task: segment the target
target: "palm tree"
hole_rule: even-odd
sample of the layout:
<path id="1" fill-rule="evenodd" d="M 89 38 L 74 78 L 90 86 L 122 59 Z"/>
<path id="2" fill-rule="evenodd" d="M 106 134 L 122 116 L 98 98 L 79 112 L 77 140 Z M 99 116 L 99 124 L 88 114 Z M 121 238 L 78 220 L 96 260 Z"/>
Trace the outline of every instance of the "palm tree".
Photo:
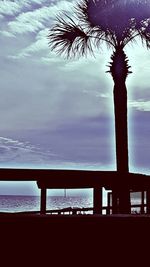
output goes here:
<path id="1" fill-rule="evenodd" d="M 128 155 L 128 141 L 127 118 L 127 96 L 126 79 L 129 73 L 131 73 L 128 63 L 128 59 L 124 51 L 124 47 L 130 42 L 134 42 L 139 35 L 143 43 L 144 41 L 149 49 L 150 45 L 150 1 L 146 0 L 81 0 L 81 2 L 76 4 L 73 15 L 71 16 L 64 12 L 56 16 L 56 24 L 51 28 L 49 36 L 49 42 L 51 49 L 60 54 L 65 54 L 67 58 L 76 56 L 87 55 L 87 52 L 94 53 L 94 47 L 99 48 L 104 41 L 107 45 L 107 47 L 113 49 L 111 60 L 108 71 L 112 76 L 114 83 L 114 104 L 115 124 L 116 146 L 116 155 L 117 171 L 124 177 L 129 172 Z M 125 179 L 119 181 L 119 190 L 114 188 L 114 203 L 116 203 L 119 198 L 120 212 L 124 213 L 129 212 L 130 199 L 129 190 L 127 187 Z"/>

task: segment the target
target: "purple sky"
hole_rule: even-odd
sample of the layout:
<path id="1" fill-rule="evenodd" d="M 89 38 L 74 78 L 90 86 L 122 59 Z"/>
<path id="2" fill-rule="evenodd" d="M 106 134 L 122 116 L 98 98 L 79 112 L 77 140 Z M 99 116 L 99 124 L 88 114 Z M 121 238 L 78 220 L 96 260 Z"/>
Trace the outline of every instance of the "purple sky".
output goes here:
<path id="1" fill-rule="evenodd" d="M 112 51 L 108 51 L 104 45 L 101 50 L 95 50 L 95 57 L 67 60 L 50 51 L 47 38 L 48 31 L 54 21 L 56 14 L 63 9 L 71 13 L 73 1 L 20 0 L 10 1 L 4 0 L 0 7 L 0 88 L 1 92 L 0 103 L 0 167 L 41 167 L 74 168 L 115 169 L 114 117 L 113 112 L 113 83 L 110 75 L 106 73 L 109 60 Z M 150 89 L 150 53 L 137 40 L 136 44 L 126 48 L 133 74 L 127 78 L 129 115 L 129 149 L 130 171 L 149 173 L 150 159 Z M 25 186 L 20 191 L 25 193 L 28 191 Z M 0 193 L 4 192 L 4 184 L 0 189 Z"/>

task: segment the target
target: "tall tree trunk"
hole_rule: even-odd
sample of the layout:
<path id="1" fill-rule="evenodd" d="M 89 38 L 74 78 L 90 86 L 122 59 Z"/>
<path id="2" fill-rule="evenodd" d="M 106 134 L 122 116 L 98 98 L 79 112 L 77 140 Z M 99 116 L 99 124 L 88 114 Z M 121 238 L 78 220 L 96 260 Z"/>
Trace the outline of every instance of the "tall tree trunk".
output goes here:
<path id="1" fill-rule="evenodd" d="M 126 179 L 126 176 L 129 170 L 128 159 L 128 137 L 127 116 L 127 92 L 125 82 L 121 81 L 116 81 L 114 85 L 114 105 L 115 121 L 115 125 L 116 147 L 116 156 L 117 170 L 120 174 L 119 177 L 119 181 L 117 181 L 117 187 L 119 190 L 118 194 L 119 198 L 119 213 L 130 213 L 130 193 Z"/>
<path id="2" fill-rule="evenodd" d="M 117 170 L 120 174 L 119 176 L 119 180 L 116 185 L 116 194 L 119 198 L 119 213 L 130 213 L 130 194 L 127 182 L 126 181 L 126 176 L 129 170 L 128 157 L 128 138 L 127 115 L 127 91 L 125 82 L 129 71 L 128 61 L 126 56 L 123 50 L 119 46 L 111 57 L 112 61 L 110 68 L 110 71 L 112 75 L 114 82 L 114 103 L 115 125 L 116 147 L 116 158 Z"/>
<path id="3" fill-rule="evenodd" d="M 114 103 L 115 123 L 115 128 L 116 148 L 116 158 L 117 170 L 118 172 L 122 172 L 124 173 L 129 171 L 128 160 L 128 138 L 127 119 L 127 93 L 126 86 L 124 81 L 116 80 L 114 86 Z"/>

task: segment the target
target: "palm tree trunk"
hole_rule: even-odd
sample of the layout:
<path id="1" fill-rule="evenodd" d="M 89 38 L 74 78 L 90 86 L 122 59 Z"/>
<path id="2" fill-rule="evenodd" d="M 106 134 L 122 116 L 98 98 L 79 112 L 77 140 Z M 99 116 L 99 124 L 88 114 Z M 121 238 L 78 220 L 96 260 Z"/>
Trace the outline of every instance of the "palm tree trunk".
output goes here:
<path id="1" fill-rule="evenodd" d="M 128 137 L 127 116 L 127 93 L 126 86 L 124 81 L 116 81 L 116 82 L 114 86 L 114 105 L 115 121 L 115 125 L 116 147 L 116 155 L 117 171 L 120 173 L 119 178 L 122 181 L 117 181 L 119 185 L 120 183 L 119 190 L 118 194 L 119 196 L 119 213 L 130 213 L 130 192 L 128 186 L 126 182 L 126 174 L 127 174 L 129 170 L 128 161 Z M 118 184 L 117 187 L 118 189 Z"/>
<path id="2" fill-rule="evenodd" d="M 115 123 L 115 128 L 116 148 L 116 157 L 117 171 L 125 173 L 129 171 L 128 160 L 128 137 L 127 118 L 127 93 L 126 86 L 124 81 L 120 81 L 116 80 L 114 86 L 114 103 Z"/>
<path id="3" fill-rule="evenodd" d="M 128 74 L 129 73 L 128 61 L 124 52 L 121 48 L 116 49 L 116 50 L 111 58 L 113 60 L 110 67 L 110 71 L 112 75 L 114 82 L 114 103 L 115 125 L 116 148 L 116 160 L 117 170 L 120 175 L 116 185 L 116 194 L 114 191 L 114 195 L 118 195 L 119 201 L 119 213 L 130 213 L 130 193 L 128 185 L 126 179 L 127 174 L 129 170 L 128 157 L 128 143 L 127 110 L 127 91 L 125 82 Z"/>

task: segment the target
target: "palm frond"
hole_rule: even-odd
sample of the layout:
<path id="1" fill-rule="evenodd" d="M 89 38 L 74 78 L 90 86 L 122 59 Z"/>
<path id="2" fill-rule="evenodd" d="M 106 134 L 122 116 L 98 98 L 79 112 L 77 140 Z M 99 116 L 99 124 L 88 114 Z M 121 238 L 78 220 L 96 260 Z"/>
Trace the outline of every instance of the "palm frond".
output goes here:
<path id="1" fill-rule="evenodd" d="M 48 37 L 49 39 L 49 44 L 52 50 L 54 50 L 60 54 L 64 54 L 68 57 L 78 56 L 82 55 L 86 55 L 88 51 L 93 53 L 92 44 L 99 48 L 99 47 L 103 41 L 107 44 L 108 48 L 113 47 L 122 47 L 122 48 L 130 42 L 134 42 L 137 36 L 140 36 L 143 43 L 146 43 L 147 47 L 150 48 L 150 0 L 81 0 L 74 8 L 74 13 L 72 18 L 67 14 L 63 12 L 56 17 L 56 23 L 51 29 Z"/>
<path id="2" fill-rule="evenodd" d="M 54 26 L 50 31 L 49 35 L 48 36 L 49 40 L 49 44 L 52 50 L 54 50 L 59 54 L 64 54 L 68 57 L 84 55 L 88 54 L 87 53 L 87 51 L 92 52 L 92 47 L 90 39 L 87 33 L 83 30 L 81 26 L 77 25 L 75 21 L 66 14 L 64 13 L 62 14 L 57 16 L 56 20 L 56 24 Z"/>
<path id="3" fill-rule="evenodd" d="M 81 0 L 81 2 L 77 4 L 77 7 L 75 8 L 76 14 L 81 23 L 90 29 L 90 32 L 100 38 L 105 35 L 105 39 L 109 48 L 112 44 L 114 46 L 122 44 L 123 46 L 123 41 L 127 38 L 126 34 L 129 35 L 128 30 L 131 27 L 133 15 L 133 10 L 135 10 L 135 6 L 132 1 L 120 0 Z M 96 42 L 97 45 L 101 40 Z"/>
<path id="4" fill-rule="evenodd" d="M 133 33 L 129 40 L 129 41 L 133 41 L 135 37 L 139 36 L 140 37 L 143 44 L 146 44 L 147 48 L 150 48 L 150 1 L 148 0 L 140 0 L 136 1 L 132 1 L 132 8 L 131 12 L 132 16 L 134 19 L 132 19 L 132 30 L 134 27 L 134 35 Z M 136 35 L 135 33 L 136 30 Z"/>
<path id="5" fill-rule="evenodd" d="M 149 50 L 150 48 L 150 25 L 144 29 L 139 30 L 139 35 L 141 38 L 143 44 L 146 44 L 146 46 Z"/>
<path id="6" fill-rule="evenodd" d="M 85 23 L 89 23 L 88 24 L 90 23 L 88 19 L 88 14 L 87 9 L 88 11 L 88 4 L 89 0 L 81 0 L 80 4 L 79 1 L 76 6 L 74 8 L 76 14 L 79 20 Z"/>

